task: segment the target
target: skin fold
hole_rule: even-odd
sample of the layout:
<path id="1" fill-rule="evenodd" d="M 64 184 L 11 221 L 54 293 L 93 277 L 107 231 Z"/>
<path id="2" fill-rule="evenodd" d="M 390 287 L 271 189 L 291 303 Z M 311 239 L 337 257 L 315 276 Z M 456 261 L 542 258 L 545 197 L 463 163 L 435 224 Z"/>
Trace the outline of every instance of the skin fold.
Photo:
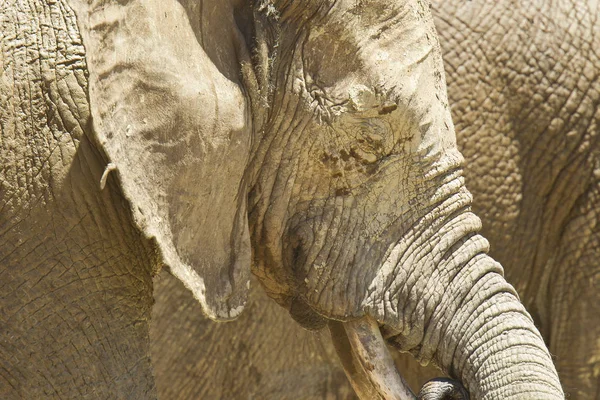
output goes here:
<path id="1" fill-rule="evenodd" d="M 506 1 L 432 1 L 432 9 L 443 52 L 452 116 L 456 125 L 458 145 L 466 160 L 465 176 L 475 199 L 473 207 L 484 220 L 482 231 L 492 244 L 490 254 L 502 262 L 508 280 L 514 284 L 549 346 L 566 392 L 574 399 L 597 399 L 599 381 L 598 366 L 600 350 L 595 344 L 600 336 L 600 311 L 595 308 L 600 302 L 597 282 L 599 234 L 596 228 L 599 181 L 597 175 L 598 156 L 597 131 L 600 123 L 598 81 L 600 62 L 594 48 L 598 48 L 598 25 L 593 23 L 600 10 L 597 2 L 586 1 L 578 6 L 573 2 L 528 1 L 517 5 Z M 440 371 L 430 366 L 423 368 L 409 355 L 398 355 L 396 363 L 415 391 Z M 257 348 L 282 333 L 283 322 L 257 327 L 263 335 L 252 333 L 254 339 L 243 342 Z M 153 331 L 159 331 L 162 325 L 162 291 L 157 291 Z M 152 347 L 156 364 L 162 365 L 161 354 L 169 352 L 161 339 Z M 222 332 L 246 330 L 244 326 L 236 322 L 213 328 Z M 288 358 L 301 357 L 297 348 L 285 348 Z M 343 378 L 338 384 L 340 399 L 348 384 Z M 191 360 L 180 352 L 180 360 L 187 365 Z M 333 362 L 329 371 L 339 371 L 341 367 Z M 160 379 L 157 386 L 161 392 L 172 386 L 163 386 Z M 174 317 L 183 321 L 187 315 L 181 314 Z M 281 313 L 278 318 L 284 322 L 287 317 Z M 270 357 L 265 352 L 255 358 Z M 304 367 L 309 372 L 312 368 L 308 362 Z"/>
<path id="2" fill-rule="evenodd" d="M 367 357 L 387 351 L 382 338 L 397 350 L 411 353 L 421 364 L 432 362 L 463 383 L 475 399 L 517 399 L 532 393 L 539 399 L 564 398 L 548 349 L 513 289 L 504 279 L 502 267 L 488 255 L 489 243 L 479 233 L 482 223 L 472 210 L 450 114 L 440 48 L 427 1 L 284 1 L 264 2 L 40 1 L 13 1 L 2 4 L 2 104 L 1 246 L 2 304 L 0 339 L 0 392 L 5 398 L 97 397 L 154 398 L 158 395 L 150 364 L 149 333 L 154 275 L 167 267 L 211 320 L 235 320 L 248 305 L 252 270 L 263 290 L 305 328 L 315 330 L 341 322 L 351 343 L 363 343 L 362 357 L 355 346 L 351 353 L 366 370 L 379 393 L 390 393 Z M 311 395 L 334 394 L 331 385 L 340 375 L 323 373 Z M 326 352 L 303 360 L 330 363 Z M 281 368 L 305 363 L 301 359 L 280 361 Z M 190 341 L 210 340 L 204 329 Z M 370 393 L 369 381 L 362 381 L 359 392 Z M 369 326 L 358 335 L 353 327 Z"/>

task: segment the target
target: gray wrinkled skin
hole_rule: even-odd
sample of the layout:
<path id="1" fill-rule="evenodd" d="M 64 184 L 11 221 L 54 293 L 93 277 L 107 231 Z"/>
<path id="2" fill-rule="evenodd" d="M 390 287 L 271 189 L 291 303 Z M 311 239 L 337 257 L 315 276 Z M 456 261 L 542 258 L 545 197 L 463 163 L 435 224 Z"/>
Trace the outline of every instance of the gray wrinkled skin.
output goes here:
<path id="1" fill-rule="evenodd" d="M 187 289 L 210 319 L 225 322 L 239 317 L 248 304 L 251 269 L 265 292 L 306 328 L 317 330 L 331 320 L 346 321 L 366 317 L 397 350 L 411 352 L 420 363 L 433 362 L 463 383 L 475 399 L 517 399 L 534 392 L 539 399 L 564 398 L 554 366 L 537 328 L 503 275 L 503 268 L 488 255 L 489 244 L 479 233 L 482 221 L 473 213 L 449 109 L 440 49 L 427 0 L 382 1 L 231 2 L 13 0 L 2 3 L 0 110 L 2 173 L 0 180 L 0 275 L 2 279 L 0 346 L 0 393 L 3 398 L 155 398 L 158 394 L 150 360 L 150 333 L 153 276 L 165 266 Z M 308 396 L 332 393 L 339 374 L 323 374 L 316 389 L 303 392 Z M 333 357 L 322 355 L 281 362 L 281 368 L 313 361 L 327 365 Z M 262 385 L 263 395 L 279 396 L 293 383 L 303 386 L 300 374 L 278 392 L 276 384 Z M 209 330 L 201 330 L 189 341 L 209 341 Z M 287 378 L 264 374 L 265 382 Z M 233 356 L 241 363 L 242 345 Z M 185 338 L 185 328 L 170 333 Z M 167 328 L 151 336 L 169 334 Z"/>

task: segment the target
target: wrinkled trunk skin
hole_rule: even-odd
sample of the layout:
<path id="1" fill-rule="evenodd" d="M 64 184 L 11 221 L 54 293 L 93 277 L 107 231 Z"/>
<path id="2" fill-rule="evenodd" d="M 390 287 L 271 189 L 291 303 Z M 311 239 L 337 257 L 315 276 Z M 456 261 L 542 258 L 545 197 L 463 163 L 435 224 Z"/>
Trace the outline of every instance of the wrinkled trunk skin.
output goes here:
<path id="1" fill-rule="evenodd" d="M 117 393 L 124 398 L 152 399 L 157 397 L 150 366 L 148 323 L 152 298 L 151 266 L 156 264 L 151 246 L 133 228 L 129 207 L 121 195 L 113 177 L 109 176 L 105 189 L 100 192 L 99 183 L 106 163 L 89 140 L 89 115 L 84 50 L 77 31 L 74 15 L 64 1 L 43 2 L 7 1 L 1 5 L 2 32 L 0 39 L 2 72 L 0 82 L 0 270 L 0 399 L 87 398 L 113 398 Z"/>
<path id="2" fill-rule="evenodd" d="M 384 299 L 372 306 L 371 314 L 383 311 L 386 323 L 385 332 L 391 342 L 404 351 L 411 351 L 420 362 L 426 363 L 432 360 L 452 376 L 462 380 L 474 399 L 513 399 L 524 398 L 535 392 L 535 398 L 559 399 L 564 398 L 549 354 L 530 317 L 518 300 L 513 289 L 502 277 L 502 267 L 486 255 L 487 241 L 473 233 L 445 231 L 441 227 L 439 235 L 420 237 L 418 247 L 406 250 L 402 255 L 418 253 L 421 247 L 434 246 L 428 251 L 439 259 L 431 264 L 435 268 L 422 267 L 416 274 L 411 263 L 402 262 L 402 256 L 393 258 L 392 265 L 399 269 L 398 276 L 408 277 L 383 286 L 386 291 L 399 294 L 386 300 L 383 293 L 373 292 L 373 300 Z M 479 221 L 467 211 L 448 220 L 446 226 L 458 220 L 464 220 L 455 227 L 461 227 L 465 219 L 471 219 L 475 230 Z"/>
<path id="3" fill-rule="evenodd" d="M 487 241 L 476 233 L 481 227 L 479 219 L 469 211 L 470 200 L 463 210 L 460 192 L 465 192 L 462 188 L 455 194 L 450 196 L 433 211 L 433 221 L 427 221 L 421 230 L 419 226 L 408 234 L 407 245 L 401 243 L 392 250 L 381 272 L 381 279 L 375 279 L 365 302 L 367 313 L 378 316 L 383 324 L 385 337 L 402 351 L 410 351 L 422 364 L 432 361 L 452 376 L 462 380 L 474 399 L 523 398 L 534 392 L 536 398 L 559 399 L 564 397 L 550 356 L 539 333 L 530 317 L 518 300 L 513 288 L 503 279 L 501 266 L 485 254 L 488 249 Z"/>
<path id="4" fill-rule="evenodd" d="M 256 128 L 263 134 L 256 142 L 252 161 L 253 183 L 249 204 L 256 273 L 269 293 L 307 328 L 320 328 L 326 318 L 346 321 L 369 314 L 383 325 L 384 334 L 399 350 L 412 352 L 423 364 L 432 360 L 451 375 L 463 381 L 475 399 L 521 398 L 562 399 L 563 395 L 552 360 L 537 329 L 509 284 L 504 281 L 502 267 L 486 255 L 489 243 L 477 233 L 482 224 L 470 210 L 472 198 L 464 186 L 461 157 L 457 150 L 446 95 L 440 52 L 427 2 L 416 1 L 357 4 L 350 2 L 307 2 L 302 5 L 284 1 L 275 3 L 276 17 L 273 22 L 278 51 L 273 66 L 271 79 L 276 87 L 265 124 Z M 333 49 L 324 55 L 323 48 Z"/>
<path id="5" fill-rule="evenodd" d="M 465 175 L 475 199 L 473 210 L 485 221 L 482 232 L 491 242 L 491 255 L 504 265 L 508 281 L 514 284 L 524 305 L 533 317 L 553 355 L 565 392 L 575 399 L 600 399 L 600 218 L 600 92 L 599 88 L 600 54 L 600 8 L 598 0 L 522 1 L 518 2 L 487 0 L 437 0 L 432 3 L 443 51 L 459 148 L 465 156 Z"/>

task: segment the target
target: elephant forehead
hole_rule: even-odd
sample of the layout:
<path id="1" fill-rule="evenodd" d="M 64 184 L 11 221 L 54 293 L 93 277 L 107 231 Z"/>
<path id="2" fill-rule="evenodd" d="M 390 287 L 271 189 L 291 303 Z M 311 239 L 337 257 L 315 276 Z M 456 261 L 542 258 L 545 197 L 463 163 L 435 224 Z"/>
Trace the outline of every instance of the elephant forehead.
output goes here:
<path id="1" fill-rule="evenodd" d="M 362 151 L 372 155 L 362 159 L 369 161 L 388 155 L 427 152 L 443 152 L 455 147 L 455 137 L 449 109 L 441 60 L 432 21 L 422 15 L 422 4 L 418 2 L 408 2 L 403 6 L 392 10 L 390 16 L 374 22 L 343 7 L 329 15 L 321 25 L 306 27 L 301 44 L 291 57 L 292 92 L 301 99 L 305 109 L 314 116 L 315 122 L 328 124 L 337 132 L 355 132 L 340 137 L 343 142 L 345 136 L 356 143 L 356 133 L 370 131 L 362 128 L 368 125 L 373 129 L 373 135 L 367 134 L 367 141 L 381 142 L 386 149 L 378 155 L 363 146 Z M 382 142 L 378 136 L 387 136 Z"/>
<path id="2" fill-rule="evenodd" d="M 306 73 L 313 76 L 320 86 L 328 87 L 333 97 L 346 97 L 351 94 L 347 91 L 348 84 L 353 82 L 385 89 L 395 96 L 401 96 L 405 91 L 409 98 L 411 88 L 407 79 L 417 80 L 419 65 L 425 61 L 435 48 L 435 31 L 423 8 L 423 2 L 410 1 L 393 4 L 377 1 L 362 2 L 337 2 L 326 18 L 307 29 L 307 34 L 302 44 L 303 66 Z"/>

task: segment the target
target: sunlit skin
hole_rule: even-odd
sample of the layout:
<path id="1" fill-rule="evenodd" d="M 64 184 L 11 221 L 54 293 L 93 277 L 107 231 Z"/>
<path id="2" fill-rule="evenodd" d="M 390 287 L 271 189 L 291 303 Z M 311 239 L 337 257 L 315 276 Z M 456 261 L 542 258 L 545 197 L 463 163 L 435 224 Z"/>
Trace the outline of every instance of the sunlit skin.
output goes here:
<path id="1" fill-rule="evenodd" d="M 364 369 L 366 379 L 350 377 L 358 394 L 375 392 L 385 398 L 405 398 L 400 375 L 392 369 L 386 341 L 400 351 L 410 351 L 421 363 L 434 362 L 464 385 L 475 399 L 515 399 L 533 391 L 540 400 L 564 397 L 548 349 L 512 287 L 504 280 L 502 267 L 486 254 L 490 244 L 480 235 L 481 221 L 470 209 L 472 199 L 462 175 L 463 158 L 457 148 L 447 97 L 441 54 L 428 2 L 420 0 L 387 1 L 225 2 L 192 3 L 139 1 L 89 3 L 77 0 L 30 4 L 15 0 L 6 10 L 7 35 L 2 36 L 7 69 L 0 83 L 3 170 L 2 213 L 2 273 L 9 277 L 2 306 L 9 312 L 0 350 L 8 388 L 27 398 L 105 396 L 154 398 L 156 391 L 150 363 L 148 325 L 152 300 L 152 276 L 165 267 L 191 292 L 209 318 L 224 322 L 240 316 L 247 304 L 252 271 L 268 294 L 304 327 L 317 330 L 341 322 L 350 347 L 339 356 Z"/>

